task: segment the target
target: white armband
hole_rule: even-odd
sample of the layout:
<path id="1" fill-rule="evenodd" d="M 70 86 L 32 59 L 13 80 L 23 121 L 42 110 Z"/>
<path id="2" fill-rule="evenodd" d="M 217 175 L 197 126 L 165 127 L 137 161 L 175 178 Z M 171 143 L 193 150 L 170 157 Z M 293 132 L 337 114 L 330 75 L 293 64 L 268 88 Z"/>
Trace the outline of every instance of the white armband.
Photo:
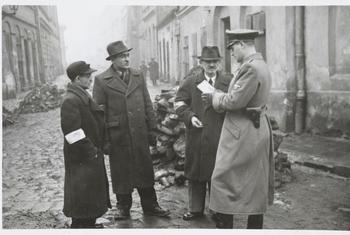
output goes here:
<path id="1" fill-rule="evenodd" d="M 69 144 L 72 144 L 80 140 L 85 138 L 86 137 L 84 132 L 81 128 L 79 129 L 74 131 L 66 135 L 65 134 L 65 138 Z"/>

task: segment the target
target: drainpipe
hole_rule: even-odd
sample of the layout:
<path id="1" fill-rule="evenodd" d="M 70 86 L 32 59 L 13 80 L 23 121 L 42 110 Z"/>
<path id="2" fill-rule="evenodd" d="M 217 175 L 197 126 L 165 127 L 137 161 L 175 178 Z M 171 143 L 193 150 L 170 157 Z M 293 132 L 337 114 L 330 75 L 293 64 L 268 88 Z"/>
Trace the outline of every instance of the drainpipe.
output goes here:
<path id="1" fill-rule="evenodd" d="M 305 18 L 305 6 L 297 6 L 295 9 L 295 47 L 296 69 L 296 83 L 297 89 L 296 98 L 295 121 L 295 133 L 300 134 L 304 131 L 305 125 L 306 105 L 305 72 L 305 59 L 304 36 L 304 32 L 305 26 L 304 22 Z"/>

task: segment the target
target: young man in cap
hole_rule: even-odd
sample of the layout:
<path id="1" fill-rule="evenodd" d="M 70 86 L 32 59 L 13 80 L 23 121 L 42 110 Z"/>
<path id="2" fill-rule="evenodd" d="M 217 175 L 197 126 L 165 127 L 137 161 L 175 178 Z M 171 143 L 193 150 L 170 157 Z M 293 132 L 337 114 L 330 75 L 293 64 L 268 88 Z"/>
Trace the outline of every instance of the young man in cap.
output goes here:
<path id="1" fill-rule="evenodd" d="M 216 111 L 226 111 L 225 120 L 223 126 L 217 153 L 215 167 L 213 172 L 209 207 L 217 213 L 217 228 L 233 228 L 233 214 L 248 214 L 247 229 L 263 229 L 263 213 L 265 213 L 268 202 L 272 203 L 273 199 L 274 166 L 271 129 L 267 117 L 264 113 L 271 87 L 271 79 L 269 70 L 260 53 L 256 53 L 254 39 L 259 35 L 259 31 L 241 29 L 227 32 L 232 40 L 228 47 L 232 52 L 232 54 L 241 65 L 236 77 L 232 81 L 226 94 L 217 90 L 212 93 L 203 94 L 203 99 L 212 104 Z"/>
<path id="2" fill-rule="evenodd" d="M 231 80 L 232 75 L 219 72 L 221 58 L 217 47 L 204 46 L 200 58 L 200 64 L 203 69 L 200 73 L 189 76 L 178 90 L 175 101 L 175 106 L 176 112 L 186 125 L 186 148 L 185 175 L 189 180 L 189 211 L 183 215 L 183 220 L 193 220 L 202 217 L 205 207 L 205 203 L 207 184 L 210 189 L 210 180 L 214 166 L 216 153 L 224 117 L 224 113 L 218 114 L 210 104 L 203 103 L 201 97 L 202 92 L 198 87 L 200 84 L 205 83 L 210 86 L 223 92 L 227 92 L 228 86 Z"/>
<path id="3" fill-rule="evenodd" d="M 61 126 L 64 136 L 64 151 L 65 173 L 64 196 L 64 207 L 63 212 L 68 217 L 72 217 L 72 221 L 71 228 L 101 228 L 101 225 L 95 225 L 95 220 L 106 212 L 111 207 L 108 188 L 108 182 L 104 162 L 104 156 L 102 150 L 104 142 L 104 112 L 92 99 L 87 90 L 91 84 L 91 74 L 96 71 L 83 61 L 78 61 L 69 65 L 66 71 L 71 82 L 68 86 L 61 108 Z"/>
<path id="4" fill-rule="evenodd" d="M 169 215 L 169 211 L 163 209 L 159 206 L 154 188 L 154 174 L 152 161 L 150 155 L 149 145 L 155 145 L 156 141 L 153 132 L 156 128 L 156 121 L 152 103 L 147 89 L 146 82 L 141 72 L 130 68 L 129 63 L 129 52 L 133 48 L 127 48 L 125 44 L 121 41 L 117 41 L 109 44 L 107 48 L 109 55 L 106 59 L 111 61 L 112 65 L 104 72 L 96 76 L 93 91 L 93 95 L 97 103 L 104 105 L 106 113 L 106 123 L 110 144 L 109 156 L 113 189 L 117 199 L 117 211 L 115 215 L 115 220 L 122 220 L 130 218 L 130 210 L 132 203 L 132 192 L 136 187 L 141 199 L 141 204 L 144 214 L 158 216 L 165 216 Z"/>

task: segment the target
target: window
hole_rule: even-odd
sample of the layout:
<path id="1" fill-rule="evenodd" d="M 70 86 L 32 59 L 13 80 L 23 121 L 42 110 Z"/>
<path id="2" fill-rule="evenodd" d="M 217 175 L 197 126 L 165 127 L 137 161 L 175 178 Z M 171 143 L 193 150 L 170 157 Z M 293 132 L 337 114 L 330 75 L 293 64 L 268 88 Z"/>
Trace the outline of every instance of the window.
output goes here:
<path id="1" fill-rule="evenodd" d="M 259 35 L 260 36 L 255 39 L 255 43 L 257 51 L 261 53 L 266 60 L 266 34 L 265 36 L 266 26 L 265 13 L 263 12 L 257 12 L 259 13 L 249 14 L 251 15 L 246 15 L 246 27 L 250 29 L 254 29 L 263 32 L 263 34 Z"/>

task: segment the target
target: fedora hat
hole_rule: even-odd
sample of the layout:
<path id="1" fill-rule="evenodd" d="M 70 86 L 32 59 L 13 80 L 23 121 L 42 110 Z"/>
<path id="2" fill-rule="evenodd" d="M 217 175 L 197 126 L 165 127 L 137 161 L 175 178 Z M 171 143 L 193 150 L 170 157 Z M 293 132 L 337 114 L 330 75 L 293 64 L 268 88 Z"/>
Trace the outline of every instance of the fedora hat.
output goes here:
<path id="1" fill-rule="evenodd" d="M 202 49 L 201 56 L 198 56 L 198 59 L 203 60 L 219 60 L 223 57 L 220 56 L 219 50 L 217 46 L 204 46 Z"/>
<path id="2" fill-rule="evenodd" d="M 106 59 L 107 60 L 111 60 L 111 58 L 117 55 L 122 53 L 127 52 L 133 49 L 134 48 L 129 48 L 122 42 L 124 41 L 117 41 L 110 43 L 107 47 L 107 51 L 109 55 Z"/>

